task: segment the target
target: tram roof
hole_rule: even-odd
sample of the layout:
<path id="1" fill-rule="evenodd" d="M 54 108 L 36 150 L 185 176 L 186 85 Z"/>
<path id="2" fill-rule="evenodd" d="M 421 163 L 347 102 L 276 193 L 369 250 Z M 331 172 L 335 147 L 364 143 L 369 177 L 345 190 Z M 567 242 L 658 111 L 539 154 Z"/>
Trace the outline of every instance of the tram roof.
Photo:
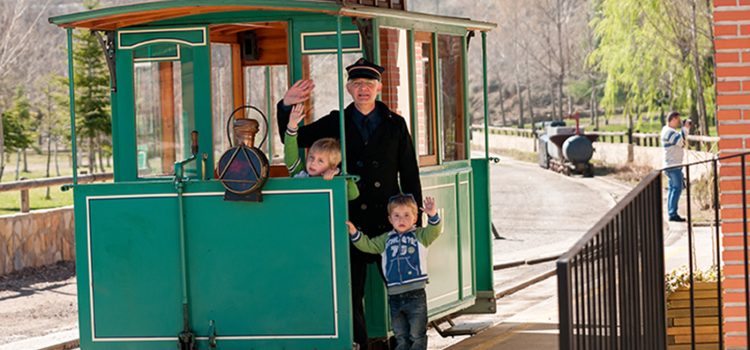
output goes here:
<path id="1" fill-rule="evenodd" d="M 339 0 L 288 0 L 284 1 L 264 0 L 171 0 L 103 8 L 48 18 L 50 23 L 67 28 L 82 28 L 96 30 L 111 30 L 194 15 L 210 13 L 258 10 L 307 12 L 337 14 L 348 16 L 366 18 L 388 18 L 415 21 L 431 24 L 459 26 L 472 30 L 488 31 L 495 28 L 497 24 L 461 18 L 435 15 L 363 5 L 343 3 Z"/>

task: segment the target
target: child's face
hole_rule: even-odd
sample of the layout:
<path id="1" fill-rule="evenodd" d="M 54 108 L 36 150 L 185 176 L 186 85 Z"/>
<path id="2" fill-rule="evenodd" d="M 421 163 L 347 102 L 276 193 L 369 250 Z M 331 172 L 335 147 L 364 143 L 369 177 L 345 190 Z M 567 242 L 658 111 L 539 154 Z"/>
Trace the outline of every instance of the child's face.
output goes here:
<path id="1" fill-rule="evenodd" d="M 399 233 L 403 233 L 409 230 L 416 224 L 417 220 L 416 214 L 412 208 L 408 206 L 404 205 L 398 205 L 400 206 L 393 207 L 389 216 L 389 221 L 393 226 L 394 229 Z"/>
<path id="2" fill-rule="evenodd" d="M 306 169 L 307 173 L 311 176 L 321 176 L 326 171 L 332 168 L 332 165 L 328 156 L 321 152 L 309 152 L 307 158 L 306 165 Z"/>

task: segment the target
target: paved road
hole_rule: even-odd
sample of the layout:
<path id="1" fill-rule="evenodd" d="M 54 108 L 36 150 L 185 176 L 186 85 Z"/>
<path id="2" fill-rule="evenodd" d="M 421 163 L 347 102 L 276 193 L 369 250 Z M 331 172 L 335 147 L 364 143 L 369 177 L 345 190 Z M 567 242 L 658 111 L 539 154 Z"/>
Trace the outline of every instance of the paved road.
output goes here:
<path id="1" fill-rule="evenodd" d="M 494 249 L 495 263 L 531 258 L 561 253 L 571 246 L 616 203 L 616 200 L 628 192 L 629 187 L 601 178 L 569 177 L 543 169 L 533 164 L 503 158 L 500 163 L 492 166 L 492 207 L 493 222 L 503 240 L 495 240 Z"/>
<path id="2" fill-rule="evenodd" d="M 629 191 L 629 187 L 603 177 L 587 178 L 564 176 L 541 168 L 536 165 L 503 158 L 500 163 L 491 167 L 492 189 L 493 222 L 503 240 L 494 240 L 493 248 L 495 264 L 557 255 L 567 250 L 592 226 Z M 430 337 L 429 349 L 512 349 L 531 341 L 523 334 L 545 334 L 541 342 L 538 336 L 532 337 L 538 349 L 556 348 L 557 311 L 556 298 L 556 279 L 552 277 L 519 292 L 502 298 L 497 302 L 497 314 L 464 316 L 457 319 L 456 323 L 492 322 L 498 324 L 481 337 L 471 338 L 442 338 L 431 328 L 428 333 Z M 554 261 L 537 265 L 527 265 L 496 271 L 494 275 L 496 293 L 554 268 Z M 464 339 L 464 344 L 456 344 Z"/>

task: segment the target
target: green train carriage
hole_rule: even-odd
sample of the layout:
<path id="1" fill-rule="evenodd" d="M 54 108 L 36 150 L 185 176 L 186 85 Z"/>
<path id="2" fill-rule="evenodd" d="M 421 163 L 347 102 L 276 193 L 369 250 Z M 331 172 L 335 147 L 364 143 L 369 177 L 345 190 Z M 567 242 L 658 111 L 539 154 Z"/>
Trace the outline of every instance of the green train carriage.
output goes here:
<path id="1" fill-rule="evenodd" d="M 346 1 L 185 0 L 156 2 L 101 9 L 51 18 L 50 22 L 67 29 L 70 49 L 73 29 L 90 29 L 101 37 L 110 70 L 114 183 L 102 184 L 74 184 L 80 338 L 82 349 L 171 349 L 192 336 L 197 349 L 352 349 L 352 330 L 347 227 L 346 162 L 342 174 L 331 181 L 314 178 L 289 178 L 283 163 L 283 148 L 275 130 L 275 104 L 290 84 L 301 79 L 314 79 L 317 93 L 307 104 L 308 116 L 320 116 L 349 104 L 344 88 L 343 67 L 363 55 L 386 68 L 381 99 L 407 120 L 417 152 L 424 195 L 436 196 L 445 224 L 444 233 L 429 249 L 428 317 L 433 320 L 455 313 L 494 313 L 488 154 L 473 158 L 470 147 L 469 77 L 469 46 L 478 45 L 483 69 L 476 78 L 483 80 L 484 115 L 475 116 L 487 121 L 485 35 L 495 24 L 405 11 L 403 0 L 365 4 Z M 232 141 L 226 127 L 231 117 L 260 119 L 257 150 L 267 158 L 269 175 L 262 188 L 262 201 L 226 201 L 219 160 Z M 390 328 L 385 288 L 374 263 L 368 274 L 365 302 L 369 337 L 387 340 Z M 71 81 L 71 125 L 75 121 L 74 87 Z M 70 76 L 75 68 L 69 52 Z M 482 36 L 470 41 L 476 31 Z"/>

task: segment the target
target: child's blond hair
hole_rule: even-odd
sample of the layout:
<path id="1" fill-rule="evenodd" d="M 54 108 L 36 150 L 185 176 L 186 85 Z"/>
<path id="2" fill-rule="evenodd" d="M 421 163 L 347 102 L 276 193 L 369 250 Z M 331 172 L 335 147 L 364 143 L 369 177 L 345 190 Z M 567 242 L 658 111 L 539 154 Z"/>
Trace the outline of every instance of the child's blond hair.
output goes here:
<path id="1" fill-rule="evenodd" d="M 415 198 L 410 194 L 399 194 L 390 198 L 387 207 L 388 214 L 390 215 L 393 209 L 397 207 L 404 206 L 409 207 L 412 211 L 415 216 L 418 214 L 418 207 Z"/>
<path id="2" fill-rule="evenodd" d="M 327 157 L 332 168 L 337 167 L 341 161 L 341 148 L 339 143 L 336 139 L 330 138 L 323 138 L 314 142 L 310 148 L 308 153 L 312 153 L 323 154 Z"/>

